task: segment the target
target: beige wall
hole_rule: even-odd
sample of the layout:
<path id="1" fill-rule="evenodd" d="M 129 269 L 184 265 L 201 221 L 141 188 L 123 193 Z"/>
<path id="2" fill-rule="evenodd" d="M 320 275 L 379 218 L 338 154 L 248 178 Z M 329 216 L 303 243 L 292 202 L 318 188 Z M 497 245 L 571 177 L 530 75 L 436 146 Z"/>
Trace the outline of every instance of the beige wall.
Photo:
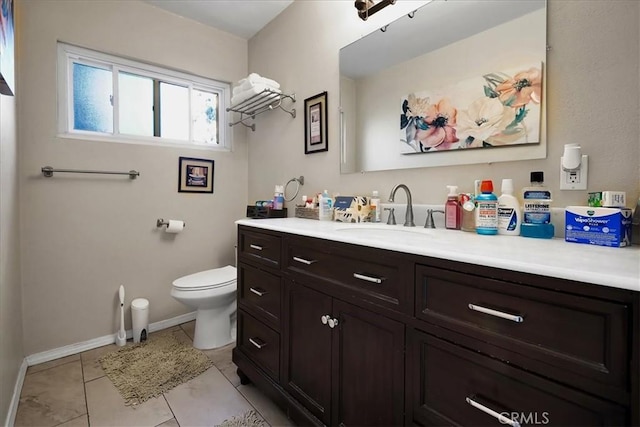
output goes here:
<path id="1" fill-rule="evenodd" d="M 496 184 L 503 178 L 512 178 L 517 188 L 528 185 L 530 170 L 544 170 L 547 185 L 553 190 L 554 205 L 561 206 L 585 203 L 586 191 L 559 191 L 559 164 L 564 143 L 580 143 L 589 157 L 589 189 L 625 190 L 630 201 L 638 198 L 640 187 L 640 161 L 638 123 L 639 111 L 639 1 L 548 0 L 548 44 L 552 47 L 547 57 L 547 159 L 488 164 L 413 169 L 341 175 L 339 171 L 339 93 L 338 52 L 340 48 L 384 23 L 383 11 L 363 23 L 357 16 L 352 2 L 320 1 L 296 1 L 249 42 L 249 69 L 280 81 L 284 89 L 296 93 L 298 111 L 302 112 L 305 98 L 326 90 L 329 98 L 329 152 L 304 155 L 304 116 L 300 113 L 295 120 L 283 114 L 260 118 L 256 132 L 249 135 L 249 201 L 270 196 L 274 184 L 299 175 L 306 176 L 302 193 L 311 194 L 326 188 L 332 192 L 366 194 L 377 188 L 385 198 L 394 184 L 404 182 L 410 187 L 417 203 L 444 203 L 446 197 L 445 184 L 458 184 L 462 191 L 471 191 L 473 179 L 493 179 Z"/>
<path id="2" fill-rule="evenodd" d="M 24 356 L 23 349 L 23 333 L 19 254 L 18 175 L 18 156 L 17 152 L 15 98 L 0 95 L 0 412 L 3 418 L 8 411 L 17 377 Z"/>
<path id="3" fill-rule="evenodd" d="M 150 300 L 150 323 L 163 320 L 191 311 L 170 296 L 171 282 L 178 277 L 202 270 L 234 263 L 235 219 L 244 216 L 248 183 L 246 131 L 234 127 L 234 152 L 146 146 L 64 139 L 56 137 L 56 41 L 60 41 L 170 67 L 203 76 L 233 82 L 247 74 L 247 41 L 176 16 L 139 1 L 28 1 L 17 2 L 22 18 L 17 26 L 25 47 L 20 53 L 21 87 L 18 116 L 20 147 L 22 274 L 24 310 L 24 354 L 28 355 L 115 333 L 117 326 L 117 292 L 120 285 L 125 285 L 127 307 L 133 298 L 144 297 Z M 179 156 L 215 159 L 215 194 L 186 194 L 177 192 Z M 141 176 L 135 180 L 119 177 L 59 174 L 45 179 L 39 171 L 45 165 L 61 168 L 109 170 L 140 170 Z M 180 235 L 167 235 L 156 229 L 156 218 L 183 219 L 188 226 Z"/>
<path id="4" fill-rule="evenodd" d="M 143 297 L 151 299 L 151 322 L 163 320 L 189 311 L 169 296 L 170 282 L 181 275 L 233 262 L 234 220 L 244 215 L 245 202 L 271 197 L 274 185 L 303 174 L 307 180 L 301 192 L 309 194 L 327 188 L 333 192 L 365 194 L 377 188 L 384 197 L 393 184 L 403 182 L 411 187 L 416 203 L 441 203 L 445 198 L 444 184 L 457 184 L 469 192 L 472 179 L 512 177 L 518 187 L 526 185 L 530 170 L 544 170 L 557 206 L 582 203 L 586 192 L 558 191 L 558 166 L 563 143 L 580 142 L 590 158 L 589 188 L 626 190 L 631 200 L 638 196 L 640 154 L 637 120 L 639 109 L 639 3 L 635 1 L 549 1 L 549 43 L 552 48 L 547 59 L 548 159 L 450 167 L 425 168 L 343 175 L 339 173 L 338 114 L 339 96 L 338 49 L 386 22 L 384 10 L 364 23 L 356 17 L 352 2 L 297 1 L 250 41 L 247 54 L 247 42 L 136 1 L 18 1 L 18 34 L 26 48 L 19 51 L 19 101 L 21 238 L 24 345 L 25 356 L 115 332 L 117 287 L 124 284 L 128 299 Z M 233 153 L 69 140 L 56 137 L 56 40 L 139 59 L 222 80 L 235 81 L 251 70 L 278 80 L 286 91 L 297 93 L 298 118 L 276 111 L 257 117 L 255 133 L 236 127 Z M 4 132 L 14 103 L 2 103 L 3 132 L 2 137 L 2 262 L 14 267 L 2 270 L 2 352 L 6 351 L 5 337 L 22 335 L 16 327 L 5 331 L 5 318 L 20 317 L 16 241 L 15 181 L 11 182 L 12 164 Z M 304 156 L 304 99 L 325 90 L 329 92 L 329 152 Z M 202 157 L 216 159 L 215 194 L 189 195 L 176 193 L 178 156 Z M 38 171 L 43 165 L 84 169 L 140 169 L 142 176 L 134 181 L 115 178 L 61 175 L 45 180 Z M 172 237 L 157 232 L 154 221 L 159 217 L 184 219 L 188 225 L 184 233 Z M 16 369 L 2 365 L 3 375 Z M 12 351 L 20 345 L 11 341 Z"/>

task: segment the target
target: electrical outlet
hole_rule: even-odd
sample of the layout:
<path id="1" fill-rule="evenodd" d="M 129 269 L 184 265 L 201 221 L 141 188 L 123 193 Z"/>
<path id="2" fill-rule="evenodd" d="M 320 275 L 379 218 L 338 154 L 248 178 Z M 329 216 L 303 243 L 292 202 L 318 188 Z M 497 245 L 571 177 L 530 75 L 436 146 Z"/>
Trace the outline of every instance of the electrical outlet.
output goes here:
<path id="1" fill-rule="evenodd" d="M 577 171 L 571 171 L 568 176 L 567 179 L 570 184 L 579 184 L 580 180 L 580 173 Z"/>
<path id="2" fill-rule="evenodd" d="M 588 155 L 582 155 L 580 168 L 574 171 L 565 171 L 562 166 L 562 159 L 561 157 L 560 174 L 560 190 L 587 190 L 588 160 Z"/>

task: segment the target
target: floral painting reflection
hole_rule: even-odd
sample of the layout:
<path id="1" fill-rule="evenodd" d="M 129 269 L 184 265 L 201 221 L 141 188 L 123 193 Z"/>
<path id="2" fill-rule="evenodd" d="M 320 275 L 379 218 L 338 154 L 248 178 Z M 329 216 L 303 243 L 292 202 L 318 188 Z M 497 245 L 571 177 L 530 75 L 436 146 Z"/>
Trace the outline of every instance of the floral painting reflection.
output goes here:
<path id="1" fill-rule="evenodd" d="M 540 143 L 541 104 L 542 100 L 542 64 L 522 66 L 513 70 L 489 73 L 479 77 L 465 80 L 449 87 L 412 93 L 402 99 L 400 122 L 400 131 L 401 153 L 406 154 L 476 148 L 488 148 L 492 147 Z"/>

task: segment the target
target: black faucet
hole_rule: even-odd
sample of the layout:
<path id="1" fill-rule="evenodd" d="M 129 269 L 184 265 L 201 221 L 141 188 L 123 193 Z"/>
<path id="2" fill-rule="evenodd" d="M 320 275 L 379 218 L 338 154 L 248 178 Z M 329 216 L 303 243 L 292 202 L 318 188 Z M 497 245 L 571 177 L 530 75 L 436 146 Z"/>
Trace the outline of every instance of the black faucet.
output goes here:
<path id="1" fill-rule="evenodd" d="M 394 202 L 395 193 L 399 188 L 403 188 L 405 190 L 407 197 L 407 203 L 404 226 L 408 226 L 415 227 L 414 220 L 412 204 L 412 198 L 411 193 L 408 187 L 404 184 L 399 184 L 394 186 L 389 197 L 389 202 Z"/>

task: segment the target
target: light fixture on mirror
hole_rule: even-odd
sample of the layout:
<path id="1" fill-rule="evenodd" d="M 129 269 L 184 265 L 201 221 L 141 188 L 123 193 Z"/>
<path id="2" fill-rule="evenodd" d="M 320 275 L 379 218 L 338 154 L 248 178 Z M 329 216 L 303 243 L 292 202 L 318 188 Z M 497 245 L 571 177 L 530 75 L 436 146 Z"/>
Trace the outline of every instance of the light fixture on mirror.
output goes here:
<path id="1" fill-rule="evenodd" d="M 358 15 L 361 19 L 367 21 L 368 17 L 374 14 L 388 5 L 392 5 L 396 3 L 396 0 L 381 0 L 376 3 L 372 0 L 355 0 L 354 4 L 356 9 L 358 10 Z"/>

